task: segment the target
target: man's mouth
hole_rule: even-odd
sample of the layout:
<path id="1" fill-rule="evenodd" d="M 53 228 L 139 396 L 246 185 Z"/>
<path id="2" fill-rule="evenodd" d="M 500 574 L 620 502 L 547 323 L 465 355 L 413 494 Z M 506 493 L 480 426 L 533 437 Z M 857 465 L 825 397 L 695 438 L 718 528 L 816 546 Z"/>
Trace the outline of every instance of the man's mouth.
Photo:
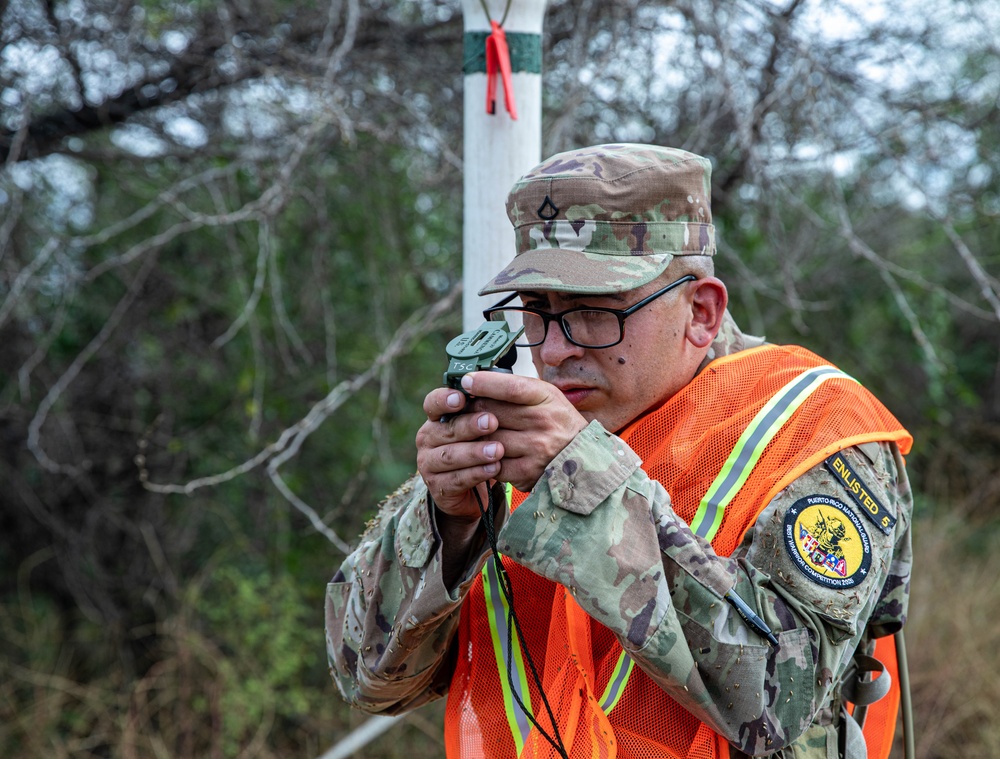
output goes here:
<path id="1" fill-rule="evenodd" d="M 579 408 L 580 404 L 590 395 L 594 392 L 594 388 L 583 386 L 557 386 L 558 388 L 570 402 L 573 406 Z"/>

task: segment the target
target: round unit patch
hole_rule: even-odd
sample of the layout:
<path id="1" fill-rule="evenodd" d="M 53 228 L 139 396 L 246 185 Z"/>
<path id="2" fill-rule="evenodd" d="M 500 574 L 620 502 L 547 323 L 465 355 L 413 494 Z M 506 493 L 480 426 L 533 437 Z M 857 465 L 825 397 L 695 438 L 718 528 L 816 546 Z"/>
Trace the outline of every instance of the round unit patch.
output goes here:
<path id="1" fill-rule="evenodd" d="M 860 519 L 846 504 L 835 498 L 824 495 L 811 495 L 798 500 L 787 511 L 784 520 L 784 536 L 786 549 L 796 567 L 811 580 L 823 586 L 840 589 L 853 587 L 861 583 L 868 574 L 871 561 L 871 547 L 869 538 Z"/>

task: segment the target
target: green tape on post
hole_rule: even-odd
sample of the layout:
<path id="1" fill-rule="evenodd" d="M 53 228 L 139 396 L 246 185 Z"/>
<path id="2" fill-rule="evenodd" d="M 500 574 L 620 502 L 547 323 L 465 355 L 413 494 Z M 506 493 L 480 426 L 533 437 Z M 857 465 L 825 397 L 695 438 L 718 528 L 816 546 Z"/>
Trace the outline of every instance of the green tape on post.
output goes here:
<path id="1" fill-rule="evenodd" d="M 541 35 L 532 33 L 504 32 L 510 53 L 511 69 L 513 73 L 530 73 L 541 74 L 542 52 Z M 466 75 L 474 73 L 486 73 L 485 43 L 490 32 L 484 31 L 466 32 L 463 37 L 463 73 Z"/>

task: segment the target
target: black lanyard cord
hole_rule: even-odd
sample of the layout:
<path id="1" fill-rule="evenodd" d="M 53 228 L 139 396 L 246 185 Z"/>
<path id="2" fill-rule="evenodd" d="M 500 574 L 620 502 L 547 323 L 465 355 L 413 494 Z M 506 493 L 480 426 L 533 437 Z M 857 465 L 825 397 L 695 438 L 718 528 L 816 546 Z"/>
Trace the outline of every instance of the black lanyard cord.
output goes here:
<path id="1" fill-rule="evenodd" d="M 568 755 L 562 741 L 552 709 L 542 687 L 542 683 L 529 650 L 514 608 L 513 588 L 510 577 L 503 566 L 501 555 L 498 548 L 494 521 L 496 512 L 491 487 L 487 486 L 487 504 L 485 508 L 477 488 L 473 489 L 479 507 L 487 538 L 500 582 L 500 586 L 508 605 L 507 624 L 507 641 L 506 662 L 508 683 L 513 697 L 530 722 L 563 759 L 568 759 Z M 553 727 L 554 738 L 545 731 L 522 701 L 513 682 L 512 662 L 513 636 L 515 631 L 521 642 L 522 651 L 540 695 L 544 706 Z"/>

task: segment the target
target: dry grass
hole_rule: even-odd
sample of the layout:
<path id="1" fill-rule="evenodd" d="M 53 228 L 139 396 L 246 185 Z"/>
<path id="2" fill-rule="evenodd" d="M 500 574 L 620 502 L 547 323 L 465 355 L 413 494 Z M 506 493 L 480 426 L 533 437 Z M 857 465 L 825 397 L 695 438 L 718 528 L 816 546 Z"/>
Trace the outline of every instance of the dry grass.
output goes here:
<path id="1" fill-rule="evenodd" d="M 915 531 L 913 584 L 911 591 L 911 613 L 906 633 L 914 711 L 916 754 L 919 759 L 954 757 L 990 759 L 1000 756 L 1000 721 L 996 718 L 1000 699 L 1000 528 L 969 525 L 953 515 L 919 520 Z"/>

